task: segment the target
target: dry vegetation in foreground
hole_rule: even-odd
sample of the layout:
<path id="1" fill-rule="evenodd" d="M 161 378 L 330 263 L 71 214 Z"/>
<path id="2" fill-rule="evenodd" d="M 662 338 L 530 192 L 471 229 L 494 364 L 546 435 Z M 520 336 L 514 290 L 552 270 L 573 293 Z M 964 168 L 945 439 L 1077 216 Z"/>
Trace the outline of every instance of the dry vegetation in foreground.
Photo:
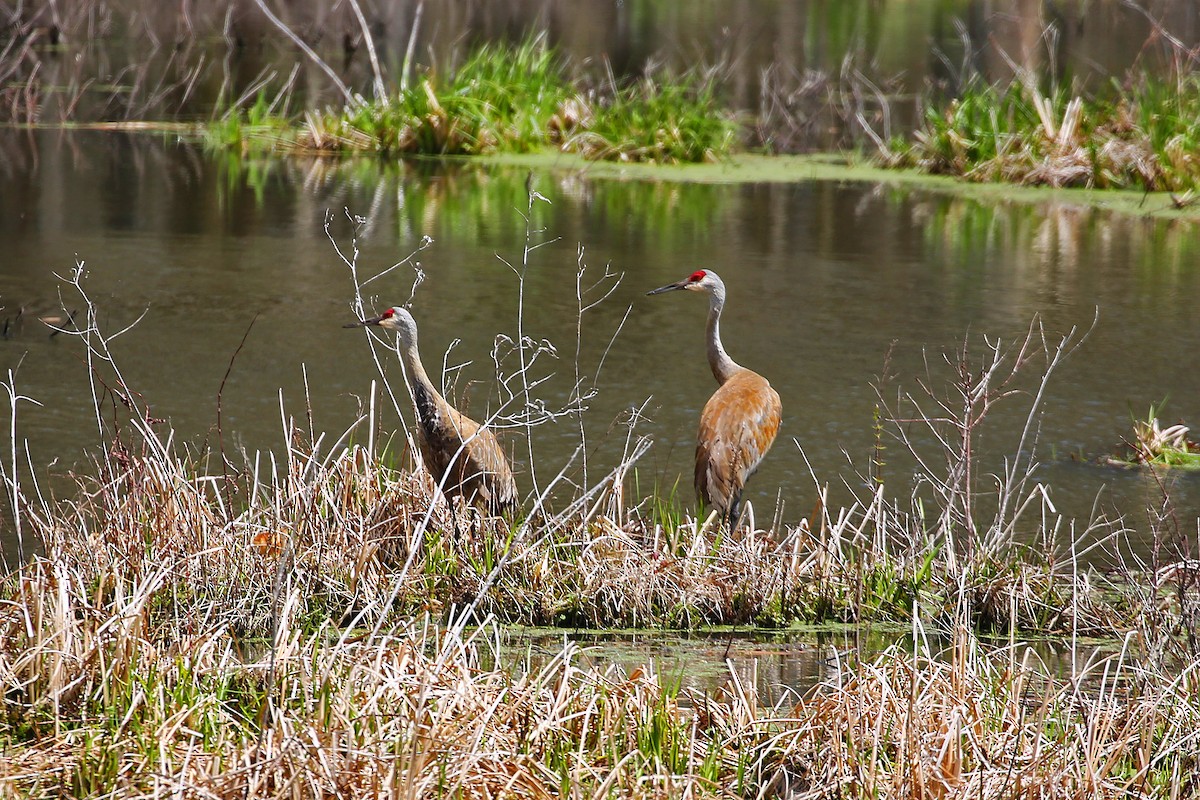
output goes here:
<path id="1" fill-rule="evenodd" d="M 1078 665 L 1071 675 L 1057 676 L 1015 638 L 1007 648 L 984 649 L 963 616 L 955 623 L 953 648 L 937 653 L 914 622 L 912 647 L 898 646 L 867 662 L 838 663 L 827 679 L 805 695 L 766 705 L 735 672 L 719 692 L 680 691 L 652 670 L 580 669 L 570 646 L 544 666 L 507 673 L 483 666 L 500 661 L 491 624 L 469 628 L 470 614 L 339 627 L 330 619 L 313 619 L 306 575 L 254 550 L 244 535 L 234 552 L 203 538 L 153 563 L 141 555 L 146 539 L 123 549 L 128 562 L 105 547 L 88 563 L 65 554 L 63 546 L 83 550 L 84 541 L 61 540 L 6 582 L 0 607 L 0 677 L 5 689 L 0 738 L 0 793 L 5 796 L 220 797 L 831 797 L 1196 797 L 1200 690 L 1195 657 L 1180 661 L 1177 640 L 1146 627 L 1131 632 L 1119 654 Z M 244 568 L 260 587 L 265 640 L 247 631 L 254 610 L 206 561 Z M 369 548 L 347 580 L 383 570 Z M 189 510 L 186 503 L 167 503 L 154 523 Z"/>
<path id="2" fill-rule="evenodd" d="M 1115 544 L 1121 527 L 1099 525 L 1069 537 L 1032 472 L 1036 423 L 1046 382 L 1077 342 L 1074 332 L 1053 343 L 1036 324 L 1012 349 L 988 341 L 978 355 L 965 346 L 947 359 L 953 373 L 947 397 L 900 395 L 880 410 L 922 469 L 908 505 L 890 500 L 879 470 L 865 500 L 842 510 L 825 507 L 805 524 L 722 532 L 708 523 L 626 502 L 624 480 L 642 448 L 631 445 L 627 462 L 556 511 L 539 501 L 525 519 L 473 521 L 471 534 L 459 536 L 427 473 L 396 468 L 372 435 L 349 445 L 351 431 L 329 447 L 284 416 L 285 455 L 247 464 L 240 478 L 184 455 L 126 386 L 81 285 L 82 264 L 74 279 L 87 313 L 76 318 L 95 384 L 107 445 L 73 499 L 51 502 L 16 478 L 17 443 L 1 470 L 22 537 L 38 537 L 45 547 L 0 583 L 0 796 L 47 797 L 781 797 L 1196 797 L 1200 722 L 1194 568 L 1184 561 L 1158 572 L 1176 590 L 1168 596 L 1130 570 L 1111 582 L 1079 561 L 1088 547 Z M 827 679 L 807 693 L 768 703 L 736 672 L 718 692 L 678 688 L 652 669 L 581 668 L 571 645 L 545 665 L 502 671 L 496 624 L 691 626 L 719 622 L 789 623 L 824 619 L 907 621 L 912 640 L 868 660 L 834 658 Z M 1029 398 L 1029 421 L 991 496 L 981 494 L 973 442 L 992 405 Z M 1034 631 L 1058 633 L 1075 648 L 1080 634 L 1122 632 L 1113 655 L 1078 658 L 1066 676 L 1039 662 L 1021 638 Z M 934 463 L 913 440 L 922 424 L 938 447 Z M 983 646 L 981 631 L 998 631 L 1008 643 Z M 943 652 L 926 637 L 926 629 L 953 643 Z M 1034 527 L 1041 538 L 1027 547 L 1021 531 Z M 373 432 L 378 423 L 369 411 L 360 427 Z"/>
<path id="3" fill-rule="evenodd" d="M 441 512 L 420 532 L 432 496 L 428 476 L 387 470 L 362 446 L 329 458 L 295 445 L 277 471 L 256 480 L 251 507 L 237 512 L 222 500 L 220 477 L 205 477 L 144 426 L 130 423 L 142 440 L 113 446 L 96 483 L 70 502 L 28 513 L 28 532 L 46 537 L 46 551 L 5 580 L 0 598 L 0 679 L 5 689 L 0 731 L 0 795 L 32 797 L 717 797 L 1196 797 L 1200 662 L 1179 629 L 1194 630 L 1193 612 L 1146 594 L 1119 651 L 1057 675 L 1020 642 L 1019 626 L 1039 618 L 1021 613 L 1047 601 L 1039 581 L 1062 596 L 1054 611 L 1075 626 L 1097 606 L 1087 581 L 1012 563 L 989 581 L 936 560 L 926 592 L 944 592 L 952 607 L 912 620 L 912 640 L 865 662 L 836 662 L 827 679 L 808 693 L 767 705 L 737 673 L 715 693 L 679 688 L 652 670 L 582 669 L 571 646 L 543 666 L 501 672 L 495 615 L 521 620 L 573 595 L 599 621 L 633 617 L 654 624 L 654 604 L 689 606 L 697 623 L 776 601 L 769 591 L 824 593 L 830 607 L 887 617 L 899 608 L 836 597 L 880 595 L 879 565 L 907 563 L 893 541 L 870 545 L 863 528 L 908 522 L 882 506 L 845 513 L 820 537 L 792 530 L 781 544 L 760 530 L 732 539 L 684 522 L 674 531 L 602 513 L 551 533 L 543 524 L 494 525 L 457 548 Z M 1007 611 L 1009 645 L 984 647 L 974 631 L 980 597 Z M 926 623 L 952 633 L 953 646 L 941 653 L 924 637 Z M 413 613 L 420 604 L 453 603 L 436 614 Z M 871 571 L 847 557 L 857 540 Z M 1176 575 L 1182 599 L 1195 590 Z"/>

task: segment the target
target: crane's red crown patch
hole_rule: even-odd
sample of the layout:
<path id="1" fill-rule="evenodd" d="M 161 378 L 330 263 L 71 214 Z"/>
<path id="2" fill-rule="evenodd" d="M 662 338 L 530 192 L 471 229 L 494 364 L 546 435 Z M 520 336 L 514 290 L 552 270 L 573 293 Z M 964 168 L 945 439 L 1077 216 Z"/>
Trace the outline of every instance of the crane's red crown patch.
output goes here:
<path id="1" fill-rule="evenodd" d="M 693 273 L 689 278 L 689 282 L 697 282 L 701 280 L 706 277 L 706 273 L 704 270 L 700 270 Z"/>

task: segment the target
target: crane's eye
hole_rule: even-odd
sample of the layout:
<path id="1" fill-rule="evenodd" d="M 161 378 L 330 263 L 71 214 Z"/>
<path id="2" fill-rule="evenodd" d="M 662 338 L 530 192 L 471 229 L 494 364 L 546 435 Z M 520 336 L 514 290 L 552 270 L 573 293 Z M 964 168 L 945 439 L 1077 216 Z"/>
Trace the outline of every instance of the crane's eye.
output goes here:
<path id="1" fill-rule="evenodd" d="M 703 270 L 699 270 L 692 274 L 689 278 L 689 282 L 694 283 L 703 280 L 706 276 L 706 272 Z"/>

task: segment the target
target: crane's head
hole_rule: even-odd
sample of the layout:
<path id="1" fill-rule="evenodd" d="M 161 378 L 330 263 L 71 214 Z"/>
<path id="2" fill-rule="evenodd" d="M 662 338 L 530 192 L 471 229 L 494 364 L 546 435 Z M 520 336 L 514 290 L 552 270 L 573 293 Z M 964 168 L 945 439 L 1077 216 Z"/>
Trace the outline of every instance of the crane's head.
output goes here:
<path id="1" fill-rule="evenodd" d="M 698 270 L 682 281 L 666 285 L 648 292 L 648 296 L 675 290 L 701 291 L 713 293 L 723 288 L 723 283 L 716 273 L 710 270 Z"/>
<path id="2" fill-rule="evenodd" d="M 377 316 L 344 325 L 346 328 L 375 325 L 396 331 L 401 342 L 406 346 L 415 346 L 417 339 L 417 330 L 415 321 L 411 314 L 403 307 L 396 306 L 388 309 Z"/>

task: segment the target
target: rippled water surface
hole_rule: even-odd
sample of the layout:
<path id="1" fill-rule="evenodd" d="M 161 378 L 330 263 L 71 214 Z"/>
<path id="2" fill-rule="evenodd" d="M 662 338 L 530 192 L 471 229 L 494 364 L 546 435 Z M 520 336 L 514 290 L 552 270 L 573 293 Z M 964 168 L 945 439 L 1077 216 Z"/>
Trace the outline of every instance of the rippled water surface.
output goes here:
<path id="1" fill-rule="evenodd" d="M 597 389 L 583 417 L 589 483 L 617 464 L 631 430 L 654 440 L 629 485 L 638 495 L 679 482 L 679 499 L 690 505 L 692 444 L 698 411 L 715 387 L 704 358 L 704 300 L 685 292 L 647 298 L 645 292 L 703 267 L 719 270 L 730 290 L 722 332 L 732 357 L 766 375 L 782 396 L 785 427 L 747 494 L 762 517 L 783 501 L 783 520 L 794 523 L 812 511 L 820 483 L 841 503 L 862 490 L 874 449 L 878 396 L 948 390 L 955 374 L 942 357 L 969 338 L 971 358 L 982 358 L 985 340 L 1014 344 L 1038 318 L 1052 340 L 1075 328 L 1092 330 L 1049 383 L 1036 446 L 1056 508 L 1071 517 L 1125 515 L 1137 541 L 1150 537 L 1146 507 L 1161 504 L 1162 485 L 1142 474 L 1097 467 L 1093 457 L 1114 450 L 1151 405 L 1169 397 L 1165 419 L 1200 420 L 1200 374 L 1190 362 L 1200 334 L 1196 224 L 1115 214 L 1074 205 L 1064 195 L 1041 204 L 987 203 L 942 192 L 858 182 L 688 184 L 593 178 L 586 173 L 539 170 L 533 184 L 541 195 L 527 227 L 526 171 L 485 166 L 224 160 L 184 142 L 97 132 L 1 131 L 0 292 L 7 337 L 0 341 L 0 370 L 14 370 L 18 389 L 42 405 L 22 404 L 17 428 L 38 467 L 48 464 L 57 491 L 98 445 L 82 347 L 68 336 L 52 336 L 36 318 L 80 307 L 61 280 L 81 260 L 102 327 L 114 332 L 141 318 L 112 348 L 129 386 L 190 445 L 217 444 L 216 401 L 223 380 L 221 439 L 227 450 L 281 448 L 280 404 L 303 422 L 335 437 L 353 423 L 377 373 L 363 332 L 340 327 L 353 318 L 354 282 L 334 245 L 356 258 L 364 289 L 373 310 L 408 300 L 416 272 L 409 264 L 387 271 L 432 237 L 417 257 L 424 276 L 412 304 L 429 373 L 470 362 L 448 376 L 454 395 L 475 414 L 496 406 L 493 342 L 516 335 L 523 246 L 536 242 L 525 269 L 523 331 L 557 347 L 557 361 L 539 360 L 534 373 L 554 376 L 536 390 L 551 410 L 569 404 L 577 372 Z M 1038 372 L 1033 364 L 983 424 L 976 445 L 988 470 L 1015 452 Z M 533 433 L 539 484 L 569 463 L 572 480 L 584 481 L 579 417 L 565 416 Z M 918 471 L 898 441 L 885 434 L 883 477 L 894 494 L 907 497 Z M 1177 531 L 1194 533 L 1200 499 L 1193 475 L 1168 477 Z M 509 431 L 523 492 L 533 487 L 524 437 Z M 586 303 L 612 293 L 578 320 L 577 275 L 582 264 Z M 919 447 L 939 465 L 930 437 L 909 424 Z M 384 434 L 400 426 L 393 412 L 379 420 Z M 391 353 L 381 353 L 390 377 L 401 380 Z"/>

